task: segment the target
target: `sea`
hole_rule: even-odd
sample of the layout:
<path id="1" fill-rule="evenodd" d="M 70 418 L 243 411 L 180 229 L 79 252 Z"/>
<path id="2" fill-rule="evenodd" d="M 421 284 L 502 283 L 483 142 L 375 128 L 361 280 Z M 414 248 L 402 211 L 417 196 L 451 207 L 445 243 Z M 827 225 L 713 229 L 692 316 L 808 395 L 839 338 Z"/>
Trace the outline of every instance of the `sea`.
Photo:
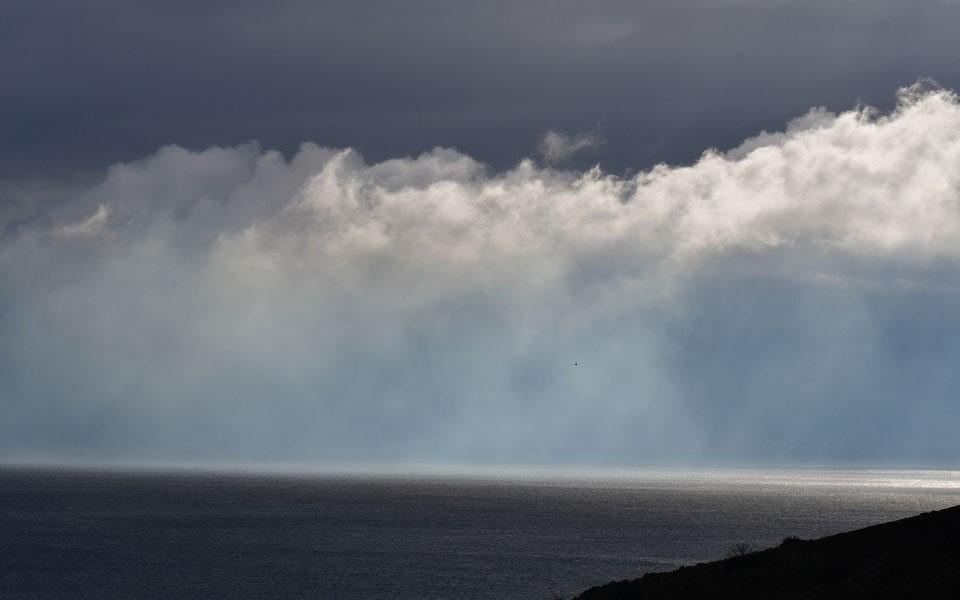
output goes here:
<path id="1" fill-rule="evenodd" d="M 83 468 L 8 466 L 0 469 L 0 599 L 400 599 L 569 599 L 590 586 L 726 557 L 737 543 L 760 549 L 776 546 L 786 537 L 814 538 L 960 504 L 960 472 L 904 469 L 778 468 L 627 470 L 477 468 L 473 469 L 303 469 L 253 470 L 154 468 Z"/>

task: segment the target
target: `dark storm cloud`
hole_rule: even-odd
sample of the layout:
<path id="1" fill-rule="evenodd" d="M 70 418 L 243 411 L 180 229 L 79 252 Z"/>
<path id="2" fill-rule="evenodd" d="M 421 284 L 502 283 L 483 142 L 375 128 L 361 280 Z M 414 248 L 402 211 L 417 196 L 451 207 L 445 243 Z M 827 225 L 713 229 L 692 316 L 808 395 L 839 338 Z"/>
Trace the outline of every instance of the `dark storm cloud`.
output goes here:
<path id="1" fill-rule="evenodd" d="M 582 167 L 599 161 L 613 171 L 695 159 L 706 146 L 728 147 L 764 128 L 774 128 L 813 105 L 846 110 L 858 100 L 888 108 L 891 90 L 927 75 L 950 87 L 960 87 L 960 73 L 954 59 L 960 48 L 952 25 L 960 20 L 960 5 L 953 2 L 694 0 L 680 2 L 456 1 L 194 2 L 127 0 L 58 1 L 0 2 L 0 177 L 8 179 L 100 169 L 113 162 L 147 154 L 170 142 L 194 148 L 243 143 L 252 139 L 292 154 L 303 140 L 359 149 L 371 160 L 416 154 L 436 146 L 454 147 L 501 169 L 532 153 L 545 131 L 593 132 L 607 143 L 575 157 Z"/>
<path id="2" fill-rule="evenodd" d="M 11 185 L 3 190 L 13 206 L 0 225 L 0 455 L 259 460 L 658 464 L 677 461 L 949 463 L 960 455 L 955 433 L 960 352 L 960 104 L 953 92 L 918 85 L 901 91 L 894 112 L 810 110 L 779 133 L 763 133 L 725 154 L 709 151 L 689 167 L 660 166 L 629 176 L 541 168 L 529 160 L 501 173 L 456 150 L 436 149 L 413 158 L 367 161 L 355 152 L 305 145 L 289 159 L 251 144 L 194 151 L 168 145 L 143 160 L 114 165 L 97 184 L 72 189 L 60 202 L 36 202 L 51 188 Z"/>

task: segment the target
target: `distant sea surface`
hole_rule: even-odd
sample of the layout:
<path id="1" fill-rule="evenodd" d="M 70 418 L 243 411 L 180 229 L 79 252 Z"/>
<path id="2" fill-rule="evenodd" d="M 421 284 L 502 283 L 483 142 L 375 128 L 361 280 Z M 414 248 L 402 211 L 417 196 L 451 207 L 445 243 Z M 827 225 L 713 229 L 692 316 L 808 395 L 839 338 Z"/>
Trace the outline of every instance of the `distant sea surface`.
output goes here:
<path id="1" fill-rule="evenodd" d="M 292 473 L 270 475 L 151 471 L 140 472 L 0 468 L 0 599 L 202 599 L 307 598 L 330 599 L 568 598 L 593 585 L 724 557 L 732 545 L 743 541 L 761 549 L 779 544 L 785 536 L 818 537 L 960 503 L 960 473 L 951 471 L 811 469 L 745 469 L 646 471 L 495 472 L 406 474 Z"/>

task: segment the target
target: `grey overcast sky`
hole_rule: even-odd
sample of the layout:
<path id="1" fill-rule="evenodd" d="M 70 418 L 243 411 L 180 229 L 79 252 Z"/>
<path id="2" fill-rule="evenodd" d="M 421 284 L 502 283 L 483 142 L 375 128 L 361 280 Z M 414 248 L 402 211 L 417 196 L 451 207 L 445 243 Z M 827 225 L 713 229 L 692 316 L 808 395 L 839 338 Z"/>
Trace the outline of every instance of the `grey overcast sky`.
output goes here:
<path id="1" fill-rule="evenodd" d="M 948 465 L 960 464 L 960 402 L 960 105 L 953 90 L 960 89 L 960 1 L 681 0 L 669 2 L 270 1 L 0 0 L 0 458 L 644 465 L 688 463 L 846 463 Z"/>
<path id="2" fill-rule="evenodd" d="M 612 172 L 695 160 L 706 147 L 728 148 L 763 129 L 776 129 L 814 105 L 844 111 L 859 101 L 889 109 L 897 88 L 928 76 L 951 88 L 960 86 L 958 66 L 960 3 L 950 0 L 891 1 L 887 0 L 685 0 L 678 2 L 469 1 L 196 1 L 94 0 L 86 1 L 0 1 L 0 176 L 7 178 L 103 168 L 110 164 L 143 156 L 170 142 L 194 149 L 256 141 L 290 155 L 303 141 L 358 149 L 370 162 L 420 153 L 438 146 L 454 148 L 502 169 L 533 153 L 545 130 L 595 134 L 606 143 L 575 155 L 576 167 L 600 162 Z"/>

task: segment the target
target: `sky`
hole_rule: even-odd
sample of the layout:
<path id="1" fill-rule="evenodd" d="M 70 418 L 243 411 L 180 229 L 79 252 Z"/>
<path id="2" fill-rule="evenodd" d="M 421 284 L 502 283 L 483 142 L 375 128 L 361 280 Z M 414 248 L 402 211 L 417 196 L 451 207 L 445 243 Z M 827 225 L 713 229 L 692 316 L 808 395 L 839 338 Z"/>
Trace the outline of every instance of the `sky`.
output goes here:
<path id="1" fill-rule="evenodd" d="M 955 425 L 960 416 L 960 129 L 959 2 L 682 0 L 675 2 L 253 1 L 0 1 L 0 459 L 646 466 L 686 464 L 857 464 L 956 466 L 960 461 Z"/>

